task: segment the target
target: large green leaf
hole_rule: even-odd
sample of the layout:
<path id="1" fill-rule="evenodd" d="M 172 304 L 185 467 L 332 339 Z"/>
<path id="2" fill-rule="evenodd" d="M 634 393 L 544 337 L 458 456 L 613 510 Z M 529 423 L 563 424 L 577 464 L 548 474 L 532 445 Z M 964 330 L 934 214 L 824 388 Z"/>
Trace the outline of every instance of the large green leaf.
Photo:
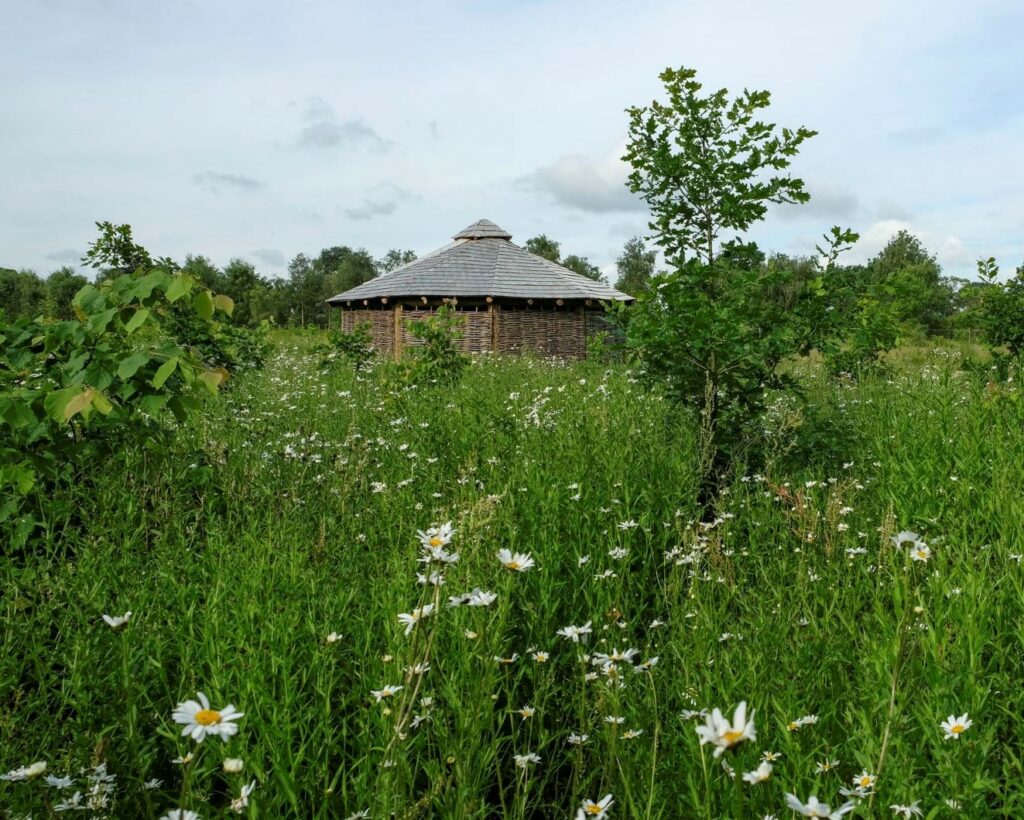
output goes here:
<path id="1" fill-rule="evenodd" d="M 28 401 L 17 396 L 11 395 L 0 395 L 0 418 L 7 422 L 10 427 L 18 429 L 30 426 L 36 423 L 37 419 Z"/>
<path id="2" fill-rule="evenodd" d="M 217 395 L 218 389 L 226 377 L 226 371 L 220 370 L 210 370 L 200 373 L 198 378 L 202 382 L 212 395 Z"/>
<path id="3" fill-rule="evenodd" d="M 193 283 L 193 279 L 185 274 L 178 274 L 173 277 L 171 282 L 166 291 L 166 298 L 172 303 L 185 296 L 192 290 Z"/>
<path id="4" fill-rule="evenodd" d="M 104 415 L 109 415 L 112 411 L 114 409 L 112 404 L 102 392 L 94 391 L 92 398 L 92 406 L 99 412 Z"/>
<path id="5" fill-rule="evenodd" d="M 137 352 L 121 360 L 117 370 L 117 375 L 122 381 L 126 381 L 132 378 L 138 371 L 142 367 L 150 361 L 150 356 L 144 352 Z"/>
<path id="6" fill-rule="evenodd" d="M 146 308 L 142 308 L 137 310 L 130 320 L 125 325 L 126 334 L 129 335 L 139 328 L 147 319 L 150 314 L 150 310 Z"/>
<path id="7" fill-rule="evenodd" d="M 92 398 L 95 391 L 90 387 L 70 387 L 52 392 L 44 399 L 44 406 L 47 413 L 51 418 L 60 423 L 66 423 L 77 414 L 86 412 L 91 406 Z"/>
<path id="8" fill-rule="evenodd" d="M 193 301 L 193 305 L 197 313 L 204 319 L 208 321 L 212 319 L 214 310 L 214 301 L 209 290 L 201 289 Z"/>
<path id="9" fill-rule="evenodd" d="M 90 316 L 89 321 L 90 326 L 94 331 L 102 333 L 106 330 L 110 322 L 119 310 L 115 307 L 109 308 L 100 312 Z"/>
<path id="10" fill-rule="evenodd" d="M 152 381 L 153 388 L 161 388 L 167 380 L 173 374 L 179 363 L 178 357 L 173 357 L 160 366 Z"/>
<path id="11" fill-rule="evenodd" d="M 23 463 L 10 463 L 0 466 L 0 486 L 16 486 L 18 491 L 22 495 L 27 494 L 35 484 L 36 474 L 29 464 Z"/>
<path id="12" fill-rule="evenodd" d="M 234 301 L 228 296 L 224 294 L 219 294 L 213 298 L 214 307 L 218 310 L 225 313 L 229 316 L 233 315 L 234 305 Z"/>

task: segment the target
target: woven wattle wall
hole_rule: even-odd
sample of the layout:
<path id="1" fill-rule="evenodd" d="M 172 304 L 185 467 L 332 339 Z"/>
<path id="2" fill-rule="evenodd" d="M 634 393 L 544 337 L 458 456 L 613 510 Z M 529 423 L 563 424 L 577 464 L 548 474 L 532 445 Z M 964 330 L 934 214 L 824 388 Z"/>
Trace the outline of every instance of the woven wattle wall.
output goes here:
<path id="1" fill-rule="evenodd" d="M 342 309 L 341 314 L 341 329 L 346 332 L 351 332 L 361 323 L 369 323 L 373 346 L 378 352 L 389 355 L 393 353 L 394 345 L 393 309 L 380 310 L 356 310 Z"/>
<path id="2" fill-rule="evenodd" d="M 490 313 L 483 307 L 482 309 L 459 309 L 456 314 L 461 321 L 462 338 L 459 347 L 466 353 L 482 353 L 491 351 L 491 324 Z M 424 343 L 411 334 L 410 328 L 413 323 L 434 315 L 438 311 L 432 309 L 407 309 L 403 311 L 403 329 L 402 342 L 403 348 L 420 346 Z"/>
<path id="3" fill-rule="evenodd" d="M 620 332 L 606 321 L 602 311 L 571 308 L 559 310 L 517 309 L 495 305 L 492 312 L 485 307 L 460 309 L 456 312 L 462 322 L 461 350 L 468 353 L 492 352 L 492 339 L 496 342 L 496 351 L 505 353 L 528 352 L 544 357 L 574 359 L 586 357 L 586 338 L 604 332 L 616 336 Z M 394 309 L 341 310 L 341 329 L 350 333 L 359 323 L 370 322 L 373 347 L 383 354 L 394 354 Z M 436 314 L 436 307 L 419 309 L 406 307 L 402 312 L 401 326 L 402 348 L 422 346 L 422 342 L 410 333 L 411 324 Z"/>
<path id="4" fill-rule="evenodd" d="M 499 313 L 497 333 L 497 347 L 500 352 L 531 352 L 541 356 L 570 359 L 585 357 L 585 320 L 579 310 L 542 310 L 536 309 L 518 310 L 502 308 Z"/>

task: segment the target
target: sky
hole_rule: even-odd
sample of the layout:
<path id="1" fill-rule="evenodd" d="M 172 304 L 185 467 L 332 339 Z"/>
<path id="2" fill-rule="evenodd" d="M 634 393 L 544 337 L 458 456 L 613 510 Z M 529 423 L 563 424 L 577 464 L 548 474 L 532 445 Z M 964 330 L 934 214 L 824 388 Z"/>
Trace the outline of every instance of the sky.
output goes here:
<path id="1" fill-rule="evenodd" d="M 1024 262 L 1024 6 L 1019 0 L 860 0 L 855 4 L 816 0 L 725 0 L 686 2 L 579 0 L 325 2 L 246 0 L 0 0 L 0 266 L 48 271 L 77 263 L 103 220 L 133 225 L 136 240 L 158 256 L 205 255 L 220 265 L 241 257 L 269 276 L 285 276 L 289 259 L 333 245 L 364 247 L 378 257 L 392 247 L 428 252 L 480 217 L 494 220 L 519 242 L 543 232 L 614 277 L 614 262 L 627 238 L 647 234 L 647 208 L 625 189 L 626 108 L 660 97 L 659 73 L 668 66 L 694 68 L 707 89 L 764 89 L 773 93 L 769 121 L 817 130 L 790 168 L 813 195 L 809 204 L 778 206 L 749 234 L 766 250 L 808 255 L 831 225 L 849 226 L 863 236 L 845 260 L 866 261 L 900 228 L 918 235 L 949 275 L 972 276 L 977 258 L 996 256 L 1005 274 Z"/>

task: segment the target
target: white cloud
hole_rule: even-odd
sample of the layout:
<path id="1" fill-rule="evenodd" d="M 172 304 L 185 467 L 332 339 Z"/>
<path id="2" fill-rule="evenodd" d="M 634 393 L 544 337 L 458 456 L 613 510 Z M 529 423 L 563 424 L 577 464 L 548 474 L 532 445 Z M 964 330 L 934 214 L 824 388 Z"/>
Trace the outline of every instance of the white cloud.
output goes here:
<path id="1" fill-rule="evenodd" d="M 193 175 L 193 183 L 217 195 L 223 191 L 246 192 L 252 192 L 266 187 L 266 183 L 251 177 L 239 174 L 208 171 Z"/>
<path id="2" fill-rule="evenodd" d="M 862 236 L 844 260 L 853 263 L 863 263 L 881 251 L 893 236 L 903 229 L 918 238 L 926 249 L 936 256 L 937 260 L 947 273 L 960 272 L 966 266 L 970 266 L 973 260 L 964 242 L 955 235 L 938 233 L 920 228 L 906 221 L 893 219 L 875 221 L 867 228 L 860 232 Z"/>
<path id="3" fill-rule="evenodd" d="M 630 167 L 620 159 L 623 150 L 621 145 L 599 160 L 580 155 L 563 156 L 555 162 L 519 179 L 519 184 L 529 190 L 538 191 L 551 196 L 555 202 L 575 209 L 597 213 L 646 210 L 646 204 L 627 189 L 626 182 Z"/>
<path id="4" fill-rule="evenodd" d="M 322 98 L 314 97 L 309 100 L 305 113 L 307 124 L 301 131 L 298 138 L 298 146 L 316 149 L 343 147 L 365 147 L 376 152 L 386 152 L 391 146 L 391 142 L 383 138 L 370 126 L 361 119 L 338 120 L 332 107 Z"/>
<path id="5" fill-rule="evenodd" d="M 351 219 L 356 221 L 373 219 L 379 216 L 386 216 L 394 213 L 400 204 L 414 198 L 409 192 L 389 182 L 385 182 L 373 187 L 367 192 L 359 206 L 344 209 L 345 214 Z"/>

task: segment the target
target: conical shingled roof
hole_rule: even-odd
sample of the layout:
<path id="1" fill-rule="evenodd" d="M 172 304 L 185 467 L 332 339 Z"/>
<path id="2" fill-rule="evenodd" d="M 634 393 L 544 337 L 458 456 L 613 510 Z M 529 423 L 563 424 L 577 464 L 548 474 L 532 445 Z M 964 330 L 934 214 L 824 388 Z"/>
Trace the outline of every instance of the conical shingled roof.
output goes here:
<path id="1" fill-rule="evenodd" d="M 628 301 L 633 298 L 601 281 L 595 281 L 525 250 L 510 241 L 511 235 L 489 220 L 481 219 L 455 235 L 453 242 L 406 265 L 328 299 L 329 304 L 342 304 L 349 301 L 390 297 L 495 297 L 521 299 Z"/>

